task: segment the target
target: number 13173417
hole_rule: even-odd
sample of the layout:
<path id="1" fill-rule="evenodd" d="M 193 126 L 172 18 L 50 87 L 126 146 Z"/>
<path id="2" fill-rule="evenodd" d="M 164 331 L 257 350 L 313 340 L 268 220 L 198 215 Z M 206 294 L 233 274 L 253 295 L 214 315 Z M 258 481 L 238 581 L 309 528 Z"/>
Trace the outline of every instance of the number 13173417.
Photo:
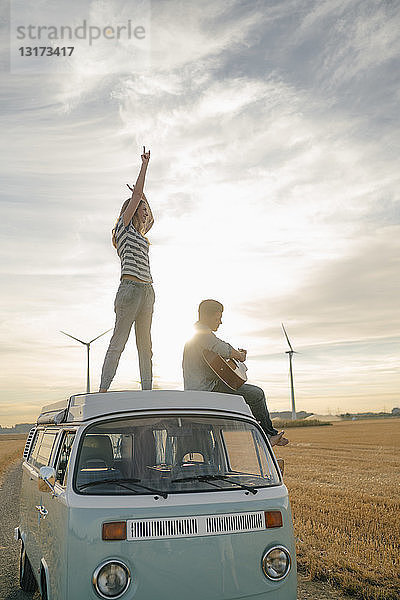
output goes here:
<path id="1" fill-rule="evenodd" d="M 19 50 L 20 55 L 28 57 L 32 56 L 36 57 L 43 56 L 71 56 L 74 50 L 74 47 L 48 47 L 44 46 L 36 47 L 28 47 L 21 46 Z"/>

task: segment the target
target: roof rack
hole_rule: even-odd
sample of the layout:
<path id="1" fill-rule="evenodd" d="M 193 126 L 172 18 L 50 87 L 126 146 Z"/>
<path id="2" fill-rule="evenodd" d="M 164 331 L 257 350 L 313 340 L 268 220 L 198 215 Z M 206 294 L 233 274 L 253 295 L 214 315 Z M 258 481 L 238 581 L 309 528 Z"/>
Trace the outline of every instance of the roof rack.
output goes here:
<path id="1" fill-rule="evenodd" d="M 159 390 L 151 391 L 130 390 L 103 393 L 81 394 L 74 395 L 63 401 L 44 406 L 36 424 L 53 424 L 85 422 L 94 418 L 134 412 L 143 414 L 143 413 L 163 410 L 193 413 L 197 411 L 220 412 L 252 417 L 250 409 L 241 396 L 214 392 L 171 390 Z"/>
<path id="2" fill-rule="evenodd" d="M 42 410 L 37 420 L 37 424 L 59 424 L 65 421 L 67 416 L 70 399 L 66 399 L 59 402 L 48 405 L 43 406 Z"/>

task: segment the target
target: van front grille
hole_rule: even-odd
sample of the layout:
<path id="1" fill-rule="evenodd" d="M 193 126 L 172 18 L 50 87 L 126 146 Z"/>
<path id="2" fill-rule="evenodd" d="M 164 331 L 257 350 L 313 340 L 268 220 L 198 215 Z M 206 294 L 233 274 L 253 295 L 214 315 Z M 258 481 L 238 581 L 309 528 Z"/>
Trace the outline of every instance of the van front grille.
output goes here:
<path id="1" fill-rule="evenodd" d="M 257 512 L 255 513 L 249 513 L 233 514 L 213 516 L 207 517 L 207 532 L 210 533 L 241 532 L 250 531 L 255 531 L 265 528 L 265 517 L 263 512 Z"/>
<path id="2" fill-rule="evenodd" d="M 196 518 L 177 518 L 173 519 L 152 519 L 128 521 L 128 529 L 130 534 L 128 539 L 138 539 L 184 537 L 195 535 L 198 533 L 197 520 Z"/>
<path id="3" fill-rule="evenodd" d="M 131 520 L 127 520 L 127 540 L 161 539 L 202 536 L 252 532 L 266 529 L 264 511 L 247 513 L 211 515 L 207 515 L 197 516 L 153 519 Z"/>

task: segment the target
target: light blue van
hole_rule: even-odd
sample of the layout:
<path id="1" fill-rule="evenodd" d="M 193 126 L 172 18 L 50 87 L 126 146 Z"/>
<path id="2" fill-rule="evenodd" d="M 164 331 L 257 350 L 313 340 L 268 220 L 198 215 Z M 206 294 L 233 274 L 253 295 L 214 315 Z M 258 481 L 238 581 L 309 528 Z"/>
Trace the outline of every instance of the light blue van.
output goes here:
<path id="1" fill-rule="evenodd" d="M 267 439 L 241 396 L 193 391 L 125 391 L 71 396 L 70 400 L 44 407 L 35 427 L 29 435 L 24 454 L 20 522 L 15 531 L 16 538 L 21 540 L 20 583 L 23 590 L 33 591 L 38 587 L 45 600 L 96 600 L 100 598 L 132 600 L 295 600 L 297 583 L 294 538 L 288 494 L 275 457 Z"/>

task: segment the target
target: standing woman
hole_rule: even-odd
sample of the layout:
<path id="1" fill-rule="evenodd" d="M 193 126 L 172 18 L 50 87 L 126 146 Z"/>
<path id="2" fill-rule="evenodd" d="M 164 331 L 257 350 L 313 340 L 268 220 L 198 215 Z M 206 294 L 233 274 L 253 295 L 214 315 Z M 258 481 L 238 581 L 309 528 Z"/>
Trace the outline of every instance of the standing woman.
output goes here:
<path id="1" fill-rule="evenodd" d="M 130 333 L 132 325 L 134 322 L 142 390 L 152 390 L 152 357 L 151 328 L 154 300 L 154 293 L 149 262 L 149 242 L 145 236 L 153 224 L 153 217 L 148 203 L 143 192 L 146 173 L 150 157 L 150 149 L 147 153 L 143 146 L 142 164 L 131 198 L 125 201 L 116 224 L 112 232 L 113 243 L 121 261 L 121 281 L 115 299 L 114 308 L 116 315 L 116 320 L 113 334 L 103 364 L 100 387 L 100 392 L 106 392 L 111 384 Z"/>

